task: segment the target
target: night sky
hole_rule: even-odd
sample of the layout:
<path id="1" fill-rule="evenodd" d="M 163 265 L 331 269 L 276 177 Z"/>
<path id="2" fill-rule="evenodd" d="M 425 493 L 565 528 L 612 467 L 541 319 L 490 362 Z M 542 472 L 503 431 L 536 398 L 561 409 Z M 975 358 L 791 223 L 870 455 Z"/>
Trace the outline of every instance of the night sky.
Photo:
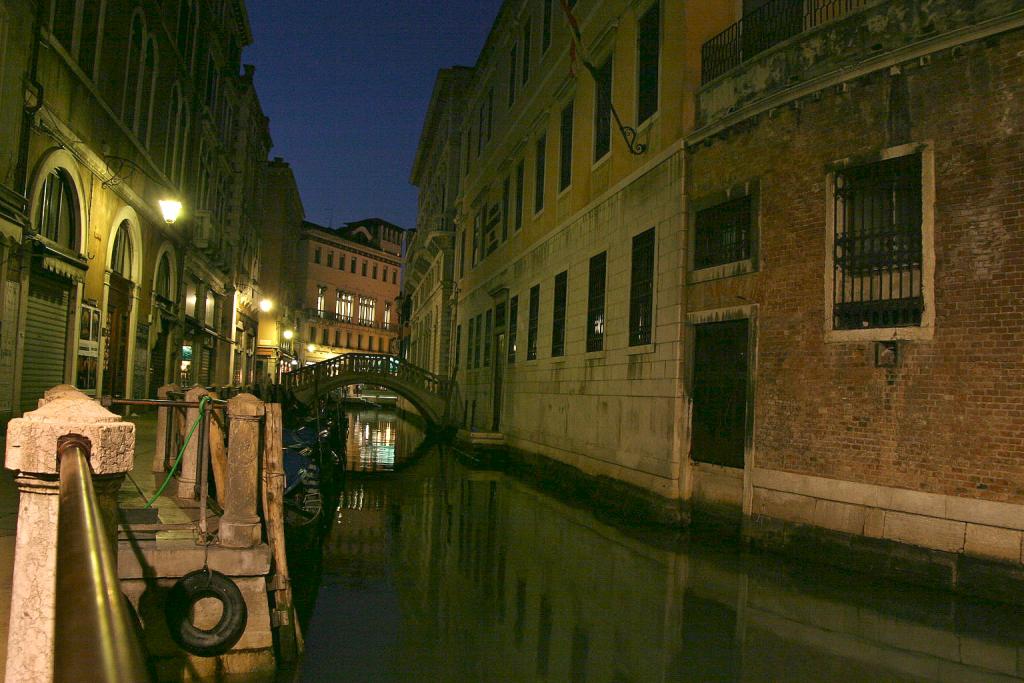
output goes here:
<path id="1" fill-rule="evenodd" d="M 406 228 L 415 228 L 416 190 L 409 182 L 412 163 L 437 70 L 457 64 L 473 66 L 501 4 L 501 0 L 256 0 L 247 1 L 255 43 L 245 51 L 243 62 L 255 64 L 257 92 L 269 120 L 274 145 L 271 155 L 285 157 L 295 172 L 308 220 L 332 226 L 369 217 L 380 217 Z"/>

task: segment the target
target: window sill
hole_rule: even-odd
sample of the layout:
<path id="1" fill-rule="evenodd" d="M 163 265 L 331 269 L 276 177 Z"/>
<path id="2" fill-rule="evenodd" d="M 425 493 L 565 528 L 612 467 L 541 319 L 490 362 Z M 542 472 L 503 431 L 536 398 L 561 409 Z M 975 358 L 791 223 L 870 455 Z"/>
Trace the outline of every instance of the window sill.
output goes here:
<path id="1" fill-rule="evenodd" d="M 714 280 L 744 275 L 752 273 L 757 271 L 757 266 L 753 259 L 747 259 L 704 268 L 690 270 L 687 274 L 687 283 L 692 284 Z"/>
<path id="2" fill-rule="evenodd" d="M 637 355 L 653 353 L 657 345 L 653 342 L 648 344 L 632 346 L 627 347 L 626 352 L 630 355 Z"/>
<path id="3" fill-rule="evenodd" d="M 843 330 L 828 329 L 825 333 L 825 341 L 833 343 L 852 342 L 901 341 L 918 341 L 931 340 L 934 335 L 934 328 L 930 326 L 921 326 L 919 327 L 904 327 L 874 328 Z"/>
<path id="4" fill-rule="evenodd" d="M 602 157 L 592 162 L 591 171 L 593 173 L 601 167 L 609 163 L 612 155 L 610 145 L 609 147 L 609 151 L 605 153 Z"/>
<path id="5" fill-rule="evenodd" d="M 602 350 L 593 351 L 585 352 L 584 357 L 585 361 L 600 360 L 606 358 L 606 351 L 602 349 Z"/>

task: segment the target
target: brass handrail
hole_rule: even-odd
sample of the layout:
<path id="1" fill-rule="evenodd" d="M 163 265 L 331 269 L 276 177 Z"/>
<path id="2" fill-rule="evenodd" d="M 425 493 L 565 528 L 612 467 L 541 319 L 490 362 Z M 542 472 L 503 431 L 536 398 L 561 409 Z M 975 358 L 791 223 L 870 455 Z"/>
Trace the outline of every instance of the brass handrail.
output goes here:
<path id="1" fill-rule="evenodd" d="M 60 483 L 57 548 L 54 671 L 54 681 L 79 681 L 86 677 L 90 680 L 103 682 L 152 680 L 145 666 L 140 645 L 121 594 L 114 553 L 108 538 L 95 493 L 88 460 L 92 444 L 84 436 L 68 435 L 58 441 L 57 453 Z"/>

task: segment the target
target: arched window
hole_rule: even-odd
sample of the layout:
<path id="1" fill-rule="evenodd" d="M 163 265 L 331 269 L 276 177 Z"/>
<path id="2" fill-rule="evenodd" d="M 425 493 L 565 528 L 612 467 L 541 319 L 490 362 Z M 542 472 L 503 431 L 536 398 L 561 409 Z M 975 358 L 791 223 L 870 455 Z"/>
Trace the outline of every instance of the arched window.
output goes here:
<path id="1" fill-rule="evenodd" d="M 85 0 L 82 5 L 81 18 L 81 25 L 79 31 L 79 43 L 77 59 L 80 66 L 87 76 L 95 80 L 102 40 L 102 36 L 106 5 L 106 0 Z"/>
<path id="2" fill-rule="evenodd" d="M 145 54 L 140 79 L 140 90 L 139 113 L 136 129 L 139 139 L 145 147 L 149 147 L 149 132 L 152 114 L 152 107 L 157 76 L 158 58 L 155 39 L 151 36 L 145 42 Z"/>
<path id="3" fill-rule="evenodd" d="M 184 63 L 190 69 L 192 58 L 193 37 L 195 32 L 196 20 L 196 9 L 194 0 L 180 0 L 179 5 L 176 42 L 179 52 Z"/>
<path id="4" fill-rule="evenodd" d="M 65 171 L 56 168 L 49 174 L 44 182 L 40 197 L 37 223 L 39 234 L 63 247 L 75 250 L 77 241 L 77 226 L 76 205 L 74 191 L 69 177 Z"/>
<path id="5" fill-rule="evenodd" d="M 169 100 L 166 135 L 164 147 L 164 171 L 172 180 L 176 180 L 176 175 L 178 156 L 178 147 L 181 133 L 183 104 L 179 86 L 176 82 L 172 87 Z"/>
<path id="6" fill-rule="evenodd" d="M 130 279 L 131 274 L 132 254 L 132 248 L 128 222 L 123 220 L 117 230 L 114 240 L 110 267 L 112 271 L 117 273 L 126 279 Z"/>
<path id="7" fill-rule="evenodd" d="M 160 297 L 168 301 L 174 301 L 174 293 L 172 290 L 171 263 L 169 254 L 165 252 L 162 255 L 158 264 L 154 286 L 155 293 Z"/>
<path id="8" fill-rule="evenodd" d="M 127 51 L 125 71 L 125 84 L 122 103 L 122 119 L 130 128 L 135 128 L 135 124 L 138 107 L 140 68 L 144 29 L 141 14 L 136 13 L 132 20 Z"/>

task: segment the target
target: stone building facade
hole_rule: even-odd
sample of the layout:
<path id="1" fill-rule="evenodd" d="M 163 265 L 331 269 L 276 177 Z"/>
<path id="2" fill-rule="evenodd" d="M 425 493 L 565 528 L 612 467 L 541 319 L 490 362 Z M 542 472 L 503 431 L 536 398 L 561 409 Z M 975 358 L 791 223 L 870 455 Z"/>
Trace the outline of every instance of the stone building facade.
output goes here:
<path id="1" fill-rule="evenodd" d="M 729 520 L 758 542 L 807 554 L 1010 597 L 991 577 L 1021 576 L 1024 462 L 1020 421 L 1018 280 L 1021 174 L 1022 2 L 973 2 L 889 0 L 704 3 L 581 3 L 574 9 L 582 37 L 579 77 L 567 77 L 570 33 L 565 22 L 547 22 L 547 2 L 505 2 L 465 94 L 455 241 L 458 308 L 450 338 L 464 400 L 460 412 L 467 430 L 497 432 L 513 459 L 560 478 L 582 477 L 602 501 L 662 520 L 680 520 L 697 510 Z M 632 155 L 612 125 L 610 151 L 603 145 L 608 97 L 647 149 Z M 652 79 L 656 63 L 657 98 L 638 95 Z"/>
<path id="2" fill-rule="evenodd" d="M 1024 260 L 1022 189 L 1024 181 L 1024 2 L 977 3 L 969 12 L 958 2 L 934 2 L 919 11 L 915 2 L 863 2 L 855 12 L 806 29 L 735 67 L 709 77 L 697 95 L 697 129 L 688 139 L 690 258 L 686 284 L 686 332 L 694 344 L 692 372 L 692 501 L 743 509 L 751 538 L 843 561 L 865 548 L 871 565 L 895 565 L 936 582 L 1007 594 L 1013 584 L 991 581 L 993 560 L 1021 575 L 1024 516 L 1024 388 L 1019 381 L 1022 337 L 1020 261 Z M 735 454 L 714 437 L 697 444 L 698 426 L 730 424 L 731 415 L 712 396 L 716 391 L 736 396 L 745 407 Z M 741 378 L 736 363 L 707 344 L 732 350 L 746 359 Z M 714 252 L 713 267 L 699 268 L 703 252 Z M 897 542 L 935 551 L 908 553 Z"/>
<path id="3" fill-rule="evenodd" d="M 169 381 L 209 384 L 250 381 L 253 372 L 259 245 L 254 218 L 259 215 L 260 175 L 270 144 L 268 125 L 253 88 L 251 68 L 241 68 L 241 49 L 252 40 L 244 4 L 237 0 L 210 3 L 53 0 L 36 3 L 8 0 L 0 4 L 0 109 L 4 118 L 4 182 L 5 247 L 0 344 L 0 416 L 6 418 L 33 407 L 44 388 L 67 381 L 94 395 L 145 397 Z M 181 200 L 185 212 L 175 223 L 166 223 L 156 201 L 171 197 Z"/>
<path id="4" fill-rule="evenodd" d="M 463 94 L 472 71 L 464 67 L 454 67 L 438 73 L 410 179 L 419 190 L 417 225 L 408 242 L 401 292 L 409 312 L 401 321 L 408 331 L 406 357 L 415 364 L 441 376 L 450 376 L 452 372 L 451 357 L 455 310 L 455 269 L 456 199 L 459 193 L 463 105 Z"/>
<path id="5" fill-rule="evenodd" d="M 331 229 L 305 221 L 297 250 L 296 281 L 301 289 L 293 345 L 300 365 L 317 362 L 349 352 L 396 353 L 398 322 L 397 300 L 399 296 L 404 229 L 381 219 L 371 218 Z"/>

